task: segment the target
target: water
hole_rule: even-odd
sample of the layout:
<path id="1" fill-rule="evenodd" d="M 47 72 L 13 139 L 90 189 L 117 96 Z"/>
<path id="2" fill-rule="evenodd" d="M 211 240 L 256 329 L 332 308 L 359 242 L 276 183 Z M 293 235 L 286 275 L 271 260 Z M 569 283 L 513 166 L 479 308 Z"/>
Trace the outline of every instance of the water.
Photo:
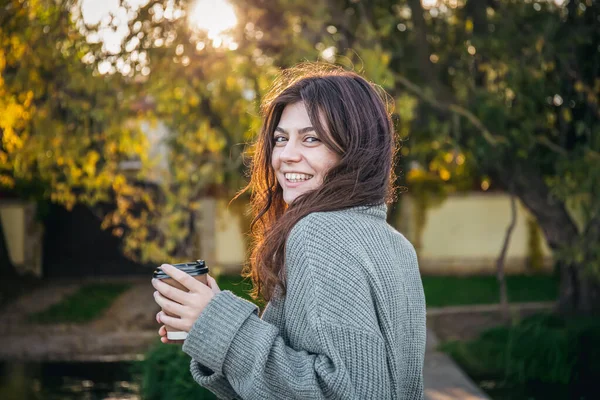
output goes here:
<path id="1" fill-rule="evenodd" d="M 96 400 L 141 400 L 140 391 L 141 376 L 134 370 L 134 362 L 0 362 L 0 400 L 54 400 L 73 399 Z"/>
<path id="2" fill-rule="evenodd" d="M 476 380 L 479 387 L 493 400 L 590 400 L 598 398 L 596 394 L 592 396 L 592 390 L 585 391 L 585 388 L 575 388 L 564 385 L 543 383 L 541 382 L 517 385 L 501 380 L 488 379 L 490 380 Z"/>

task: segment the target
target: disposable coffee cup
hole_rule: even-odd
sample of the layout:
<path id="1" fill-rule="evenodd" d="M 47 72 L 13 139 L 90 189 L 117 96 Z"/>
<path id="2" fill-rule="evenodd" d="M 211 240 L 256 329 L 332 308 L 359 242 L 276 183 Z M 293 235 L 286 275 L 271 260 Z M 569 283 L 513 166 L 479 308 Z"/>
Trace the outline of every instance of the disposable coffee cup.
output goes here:
<path id="1" fill-rule="evenodd" d="M 174 267 L 190 275 L 199 281 L 208 286 L 207 279 L 207 273 L 210 271 L 203 260 L 196 260 L 198 261 L 186 263 L 173 264 Z M 161 267 L 157 267 L 153 274 L 153 277 L 174 287 L 187 292 L 189 290 L 164 272 Z M 166 324 L 165 324 L 168 340 L 184 340 L 187 336 L 187 332 L 181 331 Z M 164 313 L 169 316 L 176 317 L 170 314 L 163 310 Z"/>

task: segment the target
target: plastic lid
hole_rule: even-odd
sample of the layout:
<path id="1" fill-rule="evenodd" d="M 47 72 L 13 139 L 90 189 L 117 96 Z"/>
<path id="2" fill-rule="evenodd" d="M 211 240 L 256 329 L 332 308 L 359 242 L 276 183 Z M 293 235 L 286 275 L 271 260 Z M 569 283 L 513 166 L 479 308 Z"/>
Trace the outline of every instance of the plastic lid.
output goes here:
<path id="1" fill-rule="evenodd" d="M 195 276 L 207 273 L 210 271 L 206 265 L 204 260 L 196 260 L 195 262 L 172 264 L 173 266 L 186 273 L 192 276 Z M 153 273 L 153 277 L 159 279 L 167 279 L 171 277 L 164 272 L 161 267 L 157 267 Z"/>

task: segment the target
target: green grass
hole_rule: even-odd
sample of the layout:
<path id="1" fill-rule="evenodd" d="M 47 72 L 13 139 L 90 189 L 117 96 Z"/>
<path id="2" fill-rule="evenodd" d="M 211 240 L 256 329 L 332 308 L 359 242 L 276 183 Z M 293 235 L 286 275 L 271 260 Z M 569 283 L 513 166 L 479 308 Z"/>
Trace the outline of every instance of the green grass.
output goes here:
<path id="1" fill-rule="evenodd" d="M 460 305 L 493 304 L 499 302 L 499 293 L 498 284 L 494 276 L 451 277 L 447 276 L 424 276 L 422 279 L 428 307 L 438 307 Z M 557 299 L 558 293 L 558 279 L 552 276 L 539 275 L 525 276 L 527 275 L 507 276 L 507 289 L 510 302 L 526 302 L 553 301 Z M 228 275 L 223 275 L 216 278 L 221 290 L 229 290 L 239 296 L 252 301 L 248 293 L 253 288 L 249 279 L 245 280 L 238 276 Z"/>
<path id="2" fill-rule="evenodd" d="M 239 296 L 248 300 L 253 301 L 249 294 L 252 289 L 252 284 L 249 278 L 244 280 L 241 276 L 231 275 L 222 275 L 215 278 L 220 289 L 223 290 L 229 290 L 235 294 Z"/>
<path id="3" fill-rule="evenodd" d="M 424 276 L 422 279 L 428 307 L 437 307 L 461 305 L 492 304 L 499 302 L 499 288 L 495 276 L 452 277 L 448 276 Z M 556 277 L 543 275 L 518 275 L 507 277 L 507 289 L 509 302 L 524 302 L 555 301 L 558 296 L 558 288 L 559 282 Z"/>
<path id="4" fill-rule="evenodd" d="M 243 298 L 254 303 L 262 309 L 266 303 L 260 300 L 255 300 L 251 298 L 250 293 L 253 286 L 250 278 L 244 279 L 240 276 L 236 275 L 222 275 L 215 278 L 221 290 L 228 290 L 232 292 L 238 296 Z"/>
<path id="5" fill-rule="evenodd" d="M 28 317 L 28 321 L 34 323 L 83 323 L 91 321 L 100 316 L 113 302 L 120 294 L 129 289 L 131 285 L 126 283 L 100 283 L 94 284 L 84 285 L 74 293 L 61 301 L 40 312 L 32 314 Z"/>

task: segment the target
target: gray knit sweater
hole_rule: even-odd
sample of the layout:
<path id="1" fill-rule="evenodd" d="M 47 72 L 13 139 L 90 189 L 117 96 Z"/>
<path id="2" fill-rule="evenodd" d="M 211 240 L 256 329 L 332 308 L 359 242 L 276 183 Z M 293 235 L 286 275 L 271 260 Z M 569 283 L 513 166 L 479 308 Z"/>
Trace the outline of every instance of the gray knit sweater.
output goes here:
<path id="1" fill-rule="evenodd" d="M 339 211 L 310 214 L 297 223 L 290 233 L 286 246 L 287 295 L 267 303 L 261 319 L 256 306 L 226 291 L 217 294 L 198 318 L 183 346 L 183 350 L 192 357 L 191 372 L 196 381 L 223 399 L 423 399 L 423 378 L 422 371 L 426 339 L 424 295 L 415 252 L 412 245 L 386 222 L 386 206 L 382 204 L 374 207 L 361 206 Z"/>

